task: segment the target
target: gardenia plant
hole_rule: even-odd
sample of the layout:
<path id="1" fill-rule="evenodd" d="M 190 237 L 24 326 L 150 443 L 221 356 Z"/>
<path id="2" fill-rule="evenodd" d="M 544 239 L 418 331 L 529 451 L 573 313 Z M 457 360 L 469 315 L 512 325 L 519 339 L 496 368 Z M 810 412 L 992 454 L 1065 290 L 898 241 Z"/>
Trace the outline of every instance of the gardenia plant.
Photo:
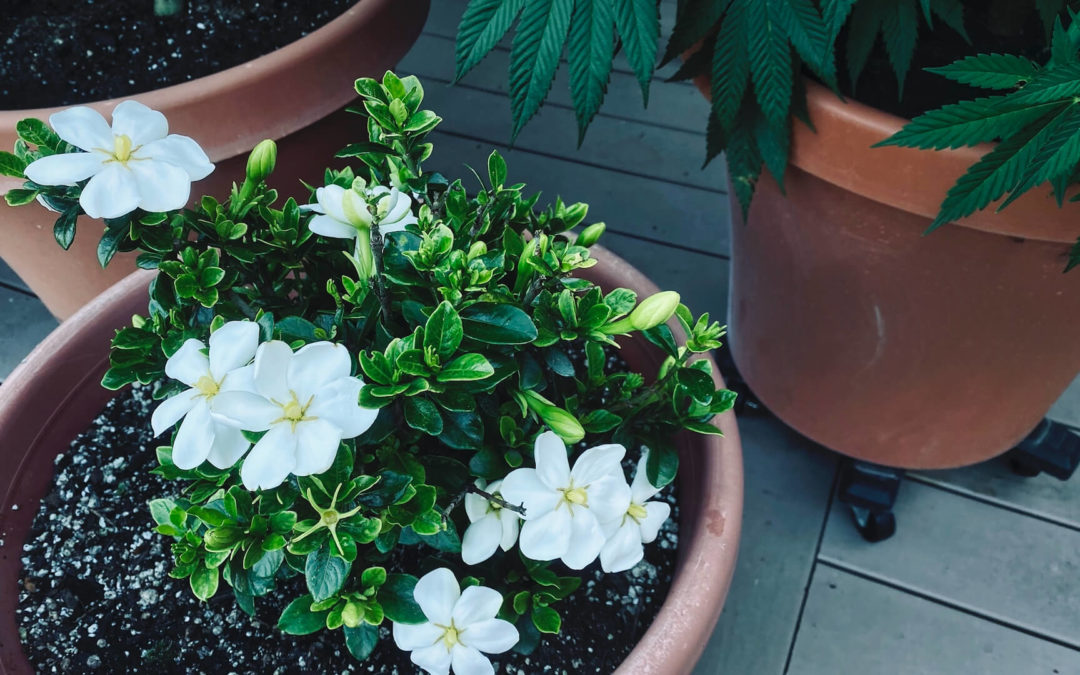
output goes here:
<path id="1" fill-rule="evenodd" d="M 589 250 L 605 229 L 599 222 L 572 233 L 587 217 L 585 204 L 539 205 L 522 184 L 509 183 L 504 159 L 492 152 L 485 179 L 450 180 L 421 168 L 433 149 L 426 138 L 441 119 L 421 106 L 424 90 L 414 77 L 356 81 L 370 137 L 337 153 L 353 166 L 329 171 L 307 205 L 280 198 L 265 182 L 277 159 L 274 144 L 265 140 L 250 154 L 244 179 L 224 201 L 207 196 L 182 210 L 190 183 L 210 170 L 205 156 L 191 140 L 168 135 L 164 118 L 132 101 L 115 107 L 112 126 L 79 108 L 19 124 L 22 141 L 1 160 L 25 173 L 27 183 L 12 202 L 40 200 L 59 213 L 56 240 L 69 246 L 80 214 L 107 215 L 98 255 L 105 266 L 116 251 L 139 251 L 138 265 L 158 271 L 149 288 L 149 310 L 117 333 L 104 386 L 148 385 L 158 400 L 150 422 L 162 440 L 155 473 L 177 481 L 176 492 L 149 504 L 157 532 L 172 539 L 173 577 L 188 579 L 194 595 L 206 601 L 227 584 L 246 613 L 267 595 L 291 594 L 277 626 L 292 635 L 341 630 L 350 653 L 365 660 L 384 633 L 429 674 L 492 674 L 491 655 L 533 649 L 543 634 L 559 633 L 562 608 L 592 565 L 611 573 L 635 566 L 671 511 L 657 494 L 674 480 L 679 460 L 672 443 L 678 432 L 720 433 L 709 420 L 732 407 L 733 393 L 715 387 L 710 361 L 697 356 L 719 346 L 723 329 L 706 315 L 695 319 L 672 291 L 640 299 L 630 289 L 602 289 L 576 274 L 596 263 Z M 659 372 L 634 372 L 617 360 L 619 336 L 641 335 L 667 356 Z M 674 316 L 686 337 L 681 344 L 667 324 Z"/>

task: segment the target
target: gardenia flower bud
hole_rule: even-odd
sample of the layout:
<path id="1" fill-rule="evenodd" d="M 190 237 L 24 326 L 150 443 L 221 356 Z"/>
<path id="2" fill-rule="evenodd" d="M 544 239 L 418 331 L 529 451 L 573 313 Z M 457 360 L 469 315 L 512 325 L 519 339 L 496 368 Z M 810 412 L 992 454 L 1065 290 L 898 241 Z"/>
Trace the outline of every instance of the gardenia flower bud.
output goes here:
<path id="1" fill-rule="evenodd" d="M 576 243 L 581 246 L 588 247 L 594 245 L 599 239 L 606 229 L 606 224 L 602 222 L 598 222 L 585 227 L 577 238 Z"/>
<path id="2" fill-rule="evenodd" d="M 413 597 L 425 616 L 426 622 L 414 625 L 393 623 L 393 639 L 399 649 L 410 652 L 411 661 L 431 675 L 448 675 L 452 670 L 455 675 L 492 675 L 494 671 L 491 662 L 484 654 L 499 654 L 507 651 L 519 641 L 520 635 L 512 623 L 496 617 L 503 603 L 503 597 L 495 590 L 482 586 L 469 586 L 462 590 L 454 574 L 448 568 L 438 568 L 421 577 L 414 588 Z"/>
<path id="3" fill-rule="evenodd" d="M 582 426 L 575 416 L 565 410 L 559 408 L 546 399 L 535 392 L 527 390 L 523 392 L 528 408 L 537 414 L 548 427 L 558 434 L 561 439 L 569 444 L 577 443 L 584 438 L 585 432 Z"/>
<path id="4" fill-rule="evenodd" d="M 650 296 L 640 303 L 629 315 L 629 321 L 634 328 L 641 331 L 650 329 L 666 322 L 674 313 L 680 303 L 680 295 L 673 291 L 663 291 Z"/>
<path id="5" fill-rule="evenodd" d="M 276 143 L 271 139 L 265 139 L 257 144 L 249 155 L 246 167 L 246 175 L 248 179 L 256 182 L 265 180 L 273 171 L 276 165 L 277 153 Z"/>
<path id="6" fill-rule="evenodd" d="M 170 211 L 184 207 L 190 195 L 191 182 L 206 177 L 214 168 L 204 151 L 189 137 L 168 133 L 168 123 L 164 115 L 134 100 L 119 103 L 114 110 L 111 128 L 99 112 L 84 106 L 78 106 L 50 115 L 50 124 L 61 139 L 85 152 L 63 153 L 42 157 L 27 166 L 24 173 L 29 180 L 42 185 L 75 185 L 87 179 L 79 198 L 80 207 L 92 218 L 118 218 L 138 208 L 151 212 Z"/>

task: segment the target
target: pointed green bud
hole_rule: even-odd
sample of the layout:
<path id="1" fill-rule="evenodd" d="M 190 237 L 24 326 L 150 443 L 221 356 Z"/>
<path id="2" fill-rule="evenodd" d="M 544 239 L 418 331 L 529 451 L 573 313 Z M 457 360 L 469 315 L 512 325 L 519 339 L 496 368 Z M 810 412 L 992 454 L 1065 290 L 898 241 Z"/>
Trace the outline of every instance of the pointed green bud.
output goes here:
<path id="1" fill-rule="evenodd" d="M 542 396 L 532 391 L 523 391 L 524 398 L 529 409 L 536 413 L 546 425 L 560 437 L 563 441 L 569 445 L 575 444 L 584 438 L 585 432 L 582 426 L 575 416 L 565 410 L 559 408 Z"/>
<path id="2" fill-rule="evenodd" d="M 629 315 L 629 321 L 634 328 L 641 331 L 650 329 L 666 322 L 674 313 L 680 302 L 680 295 L 673 291 L 663 291 L 650 296 L 640 303 Z"/>
<path id="3" fill-rule="evenodd" d="M 250 153 L 246 167 L 246 176 L 251 180 L 256 182 L 265 180 L 273 171 L 276 165 L 277 151 L 276 143 L 270 139 L 265 139 L 257 144 Z"/>
<path id="4" fill-rule="evenodd" d="M 606 229 L 606 224 L 602 222 L 598 222 L 590 225 L 583 229 L 576 241 L 579 246 L 588 247 L 594 245 L 599 239 Z"/>

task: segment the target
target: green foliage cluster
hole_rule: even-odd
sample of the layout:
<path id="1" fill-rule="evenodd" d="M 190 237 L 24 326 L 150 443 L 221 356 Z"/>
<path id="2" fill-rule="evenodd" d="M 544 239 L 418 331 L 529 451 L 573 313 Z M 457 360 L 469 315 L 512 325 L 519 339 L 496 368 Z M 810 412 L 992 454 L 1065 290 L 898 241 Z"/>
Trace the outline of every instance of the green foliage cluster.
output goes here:
<path id="1" fill-rule="evenodd" d="M 514 27 L 509 74 L 515 137 L 545 100 L 565 50 L 570 87 L 579 125 L 579 143 L 603 102 L 616 53 L 622 51 L 638 78 L 646 104 L 654 67 L 686 57 L 674 79 L 707 74 L 713 107 L 707 125 L 706 163 L 725 151 L 730 182 L 745 215 L 762 171 L 766 168 L 781 187 L 789 157 L 791 116 L 807 122 L 803 70 L 838 92 L 838 51 L 851 88 L 855 89 L 874 47 L 881 41 L 902 95 L 921 32 L 945 27 L 969 43 L 962 0 L 679 0 L 676 4 L 645 0 L 470 0 L 462 18 L 457 39 L 457 80 L 462 78 Z M 936 149 L 989 140 L 1004 140 L 1002 149 L 970 171 L 945 201 L 933 227 L 978 210 L 1007 192 L 1017 195 L 1050 180 L 1059 196 L 1076 166 L 1068 120 L 1069 80 L 1078 52 L 1060 18 L 1069 6 L 1068 0 L 1027 0 L 1053 38 L 1053 60 L 1041 69 L 1025 57 L 983 53 L 936 71 L 961 83 L 997 89 L 1023 88 L 1007 99 L 996 97 L 950 106 L 920 118 L 889 143 Z M 658 46 L 661 11 L 675 10 L 675 25 L 661 57 Z"/>
<path id="2" fill-rule="evenodd" d="M 193 209 L 169 213 L 135 213 L 107 222 L 99 253 L 104 266 L 116 251 L 138 250 L 140 266 L 159 272 L 149 288 L 149 311 L 116 334 L 104 386 L 115 389 L 134 382 L 155 386 L 156 399 L 174 394 L 180 383 L 163 382 L 165 361 L 189 338 L 204 339 L 227 321 L 250 319 L 260 326 L 262 340 L 281 339 L 295 348 L 324 339 L 346 345 L 364 382 L 360 404 L 380 411 L 373 427 L 358 437 L 343 441 L 328 472 L 289 479 L 274 489 L 248 492 L 240 482 L 239 467 L 179 469 L 169 446 L 159 448 L 157 474 L 178 481 L 179 495 L 150 504 L 158 532 L 173 539 L 174 577 L 188 579 L 195 596 L 208 600 L 226 583 L 245 612 L 254 613 L 257 601 L 299 575 L 306 591 L 287 605 L 277 625 L 290 635 L 340 629 L 350 652 L 361 660 L 372 652 L 383 620 L 413 624 L 424 620 L 412 594 L 420 573 L 448 566 L 469 583 L 484 582 L 503 593 L 502 617 L 517 624 L 525 651 L 561 626 L 558 604 L 577 589 L 582 580 L 559 565 L 525 559 L 516 549 L 469 568 L 460 562 L 461 534 L 468 521 L 460 503 L 477 478 L 499 479 L 518 466 L 533 466 L 533 439 L 547 427 L 576 447 L 612 442 L 649 450 L 648 477 L 656 487 L 671 483 L 678 467 L 674 436 L 683 430 L 717 435 L 710 419 L 732 408 L 734 393 L 716 389 L 709 361 L 699 356 L 720 346 L 723 329 L 706 316 L 695 317 L 667 293 L 641 299 L 625 288 L 603 289 L 578 274 L 598 262 L 589 252 L 605 227 L 594 222 L 576 239 L 571 230 L 586 223 L 587 205 L 558 201 L 545 207 L 519 183 L 511 183 L 504 158 L 492 152 L 485 175 L 453 181 L 421 167 L 434 148 L 426 139 L 441 119 L 421 106 L 424 92 L 418 79 L 387 73 L 382 80 L 357 80 L 369 139 L 340 151 L 356 165 L 325 174 L 327 185 L 394 185 L 419 202 L 418 223 L 384 236 L 372 227 L 375 275 L 361 277 L 350 241 L 318 237 L 306 226 L 310 215 L 292 198 L 283 201 L 266 184 L 267 156 L 252 156 L 246 179 L 223 201 L 204 196 Z M 28 183 L 15 201 L 27 202 L 39 195 L 59 211 L 58 240 L 71 244 L 80 187 L 47 187 Z M 640 333 L 667 357 L 659 372 L 638 372 L 616 362 L 616 337 Z M 1 157 L 15 171 L 40 154 L 69 151 L 38 122 L 26 122 L 19 152 Z M 665 322 L 674 314 L 686 338 L 680 343 Z"/>

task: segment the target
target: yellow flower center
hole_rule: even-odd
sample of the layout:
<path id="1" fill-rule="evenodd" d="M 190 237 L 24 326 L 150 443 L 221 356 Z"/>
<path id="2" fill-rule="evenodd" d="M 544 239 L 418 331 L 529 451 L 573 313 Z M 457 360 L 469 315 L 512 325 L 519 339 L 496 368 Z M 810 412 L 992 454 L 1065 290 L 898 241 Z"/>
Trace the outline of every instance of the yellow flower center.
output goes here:
<path id="1" fill-rule="evenodd" d="M 639 504 L 632 502 L 628 509 L 627 514 L 636 521 L 640 523 L 647 517 L 647 511 L 645 507 Z"/>
<path id="2" fill-rule="evenodd" d="M 283 417 L 288 420 L 295 422 L 302 421 L 304 410 L 297 401 L 293 399 L 283 407 Z"/>
<path id="3" fill-rule="evenodd" d="M 336 525 L 339 519 L 340 515 L 335 509 L 329 509 L 321 512 L 321 522 L 323 525 L 328 527 Z"/>
<path id="4" fill-rule="evenodd" d="M 442 640 L 449 651 L 452 647 L 460 642 L 459 637 L 459 633 L 452 621 L 450 627 L 445 627 L 445 631 L 443 635 Z"/>
<path id="5" fill-rule="evenodd" d="M 310 420 L 315 418 L 305 415 L 315 396 L 310 397 L 306 403 L 301 404 L 294 393 L 290 392 L 291 396 L 290 400 L 284 404 L 275 400 L 273 402 L 282 407 L 282 416 L 274 422 L 290 422 L 294 431 L 298 423 Z"/>
<path id="6" fill-rule="evenodd" d="M 580 487 L 576 488 L 571 487 L 563 491 L 564 500 L 570 504 L 573 504 L 587 506 L 587 493 L 585 489 Z"/>
<path id="7" fill-rule="evenodd" d="M 122 163 L 126 163 L 131 156 L 132 148 L 132 140 L 126 135 L 120 134 L 114 136 L 114 147 L 113 154 L 116 160 Z"/>
<path id="8" fill-rule="evenodd" d="M 199 378 L 195 384 L 195 388 L 200 392 L 200 394 L 208 398 L 215 396 L 219 391 L 220 387 L 218 382 L 214 380 L 212 376 L 208 375 L 204 375 Z"/>

